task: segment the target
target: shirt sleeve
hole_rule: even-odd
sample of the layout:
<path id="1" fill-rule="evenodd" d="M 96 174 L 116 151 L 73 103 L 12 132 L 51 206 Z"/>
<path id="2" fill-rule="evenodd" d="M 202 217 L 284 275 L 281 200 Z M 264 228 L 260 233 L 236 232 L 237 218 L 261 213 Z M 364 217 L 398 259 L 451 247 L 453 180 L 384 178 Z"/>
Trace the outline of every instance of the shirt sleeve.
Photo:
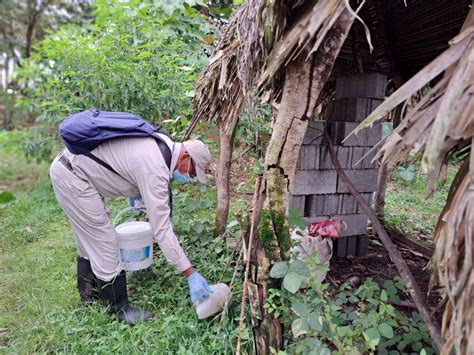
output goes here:
<path id="1" fill-rule="evenodd" d="M 171 263 L 177 270 L 181 272 L 192 266 L 181 247 L 172 227 L 170 216 L 168 183 L 169 179 L 166 174 L 144 173 L 137 176 L 137 184 L 146 207 L 149 220 L 151 224 L 155 239 L 164 255 L 167 261 Z"/>

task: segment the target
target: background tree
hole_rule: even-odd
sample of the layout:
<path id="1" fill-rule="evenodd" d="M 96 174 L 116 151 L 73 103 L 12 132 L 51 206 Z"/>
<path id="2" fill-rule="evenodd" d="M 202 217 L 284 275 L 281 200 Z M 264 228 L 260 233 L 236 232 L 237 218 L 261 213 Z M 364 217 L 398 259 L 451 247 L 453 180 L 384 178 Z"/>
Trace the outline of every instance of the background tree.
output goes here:
<path id="1" fill-rule="evenodd" d="M 2 117 L 2 127 L 7 130 L 13 129 L 17 120 L 25 113 L 15 108 L 16 98 L 23 88 L 19 86 L 15 78 L 16 68 L 21 65 L 23 60 L 31 56 L 34 44 L 38 43 L 50 30 L 57 30 L 62 23 L 80 23 L 86 20 L 90 14 L 90 6 L 88 2 L 74 2 L 58 0 L 47 0 L 43 1 L 33 0 L 22 0 L 18 1 L 8 0 L 2 0 L 0 8 L 0 35 L 2 39 L 0 43 L 0 51 L 2 58 L 0 65 L 0 95 L 2 99 L 0 103 L 0 113 Z"/>

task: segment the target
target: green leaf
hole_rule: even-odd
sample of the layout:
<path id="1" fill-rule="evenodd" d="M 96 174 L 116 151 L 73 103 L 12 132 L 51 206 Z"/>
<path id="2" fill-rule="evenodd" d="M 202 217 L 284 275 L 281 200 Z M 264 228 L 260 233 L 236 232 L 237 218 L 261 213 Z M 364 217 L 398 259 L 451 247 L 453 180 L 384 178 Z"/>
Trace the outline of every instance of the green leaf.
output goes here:
<path id="1" fill-rule="evenodd" d="M 204 226 L 202 222 L 198 221 L 196 221 L 194 225 L 195 232 L 196 231 L 199 235 L 204 230 Z"/>
<path id="2" fill-rule="evenodd" d="M 387 302 L 388 298 L 387 292 L 384 290 L 382 290 L 380 296 L 381 301 L 383 302 Z"/>
<path id="3" fill-rule="evenodd" d="M 307 223 L 301 215 L 298 209 L 294 208 L 289 209 L 288 219 L 288 223 L 289 229 L 294 229 L 292 228 L 298 227 L 302 229 L 306 228 L 307 224 Z"/>
<path id="4" fill-rule="evenodd" d="M 381 337 L 379 331 L 376 329 L 378 328 L 369 328 L 363 332 L 364 338 L 365 338 L 368 345 L 371 349 L 375 349 L 378 344 L 380 341 Z"/>
<path id="5" fill-rule="evenodd" d="M 420 342 L 418 341 L 414 343 L 411 346 L 412 350 L 416 352 L 422 351 L 420 350 L 423 348 L 423 344 Z"/>
<path id="6" fill-rule="evenodd" d="M 358 297 L 354 296 L 350 296 L 349 298 L 349 302 L 352 303 L 357 303 L 359 301 Z"/>
<path id="7" fill-rule="evenodd" d="M 275 278 L 282 278 L 286 276 L 284 275 L 287 275 L 289 269 L 288 268 L 288 263 L 286 262 L 276 262 L 273 266 L 270 272 L 270 277 Z"/>
<path id="8" fill-rule="evenodd" d="M 351 327 L 349 326 L 341 326 L 336 328 L 337 334 L 342 337 L 347 336 L 351 331 Z"/>
<path id="9" fill-rule="evenodd" d="M 234 220 L 232 221 L 231 222 L 227 224 L 226 228 L 229 229 L 233 227 L 238 225 L 239 223 L 238 221 Z"/>
<path id="10" fill-rule="evenodd" d="M 399 173 L 401 178 L 409 182 L 412 181 L 415 176 L 415 173 L 412 167 L 412 169 L 409 168 L 413 166 L 409 166 L 408 168 L 400 167 L 398 167 Z"/>
<path id="11" fill-rule="evenodd" d="M 306 345 L 316 353 L 319 354 L 319 351 L 321 346 L 321 342 L 316 338 L 306 338 Z M 310 353 L 311 355 L 311 352 Z"/>
<path id="12" fill-rule="evenodd" d="M 300 275 L 305 276 L 309 276 L 309 270 L 307 266 L 303 261 L 299 260 L 295 260 L 291 262 L 290 263 L 290 271 L 292 271 L 297 273 Z"/>
<path id="13" fill-rule="evenodd" d="M 308 311 L 308 306 L 304 303 L 296 303 L 292 305 L 291 308 L 298 316 L 303 317 L 307 316 L 309 312 Z"/>
<path id="14" fill-rule="evenodd" d="M 393 281 L 389 280 L 384 282 L 383 286 L 386 291 L 388 296 L 396 295 L 397 294 L 397 290 Z"/>
<path id="15" fill-rule="evenodd" d="M 10 192 L 9 191 L 5 191 L 0 193 L 0 203 L 8 203 L 14 200 L 15 200 L 15 196 Z"/>
<path id="16" fill-rule="evenodd" d="M 384 138 L 391 134 L 393 131 L 393 123 L 391 122 L 386 122 L 382 123 L 382 138 Z"/>
<path id="17" fill-rule="evenodd" d="M 306 319 L 302 318 L 295 319 L 292 323 L 291 327 L 294 338 L 306 334 L 308 330 L 308 323 Z"/>
<path id="18" fill-rule="evenodd" d="M 386 338 L 390 339 L 393 338 L 394 334 L 393 329 L 391 325 L 385 322 L 382 322 L 378 327 L 380 334 Z"/>
<path id="19" fill-rule="evenodd" d="M 405 289 L 405 285 L 403 279 L 402 279 L 399 277 L 395 277 L 394 279 L 395 283 L 394 284 L 396 288 L 400 290 L 404 290 Z"/>
<path id="20" fill-rule="evenodd" d="M 316 312 L 313 312 L 309 314 L 308 319 L 308 323 L 311 328 L 312 329 L 318 332 L 320 332 L 322 329 L 322 325 L 321 318 L 320 314 Z"/>
<path id="21" fill-rule="evenodd" d="M 296 293 L 300 287 L 302 283 L 302 281 L 300 275 L 295 272 L 290 272 L 284 277 L 283 281 L 283 285 L 285 289 L 292 293 Z"/>

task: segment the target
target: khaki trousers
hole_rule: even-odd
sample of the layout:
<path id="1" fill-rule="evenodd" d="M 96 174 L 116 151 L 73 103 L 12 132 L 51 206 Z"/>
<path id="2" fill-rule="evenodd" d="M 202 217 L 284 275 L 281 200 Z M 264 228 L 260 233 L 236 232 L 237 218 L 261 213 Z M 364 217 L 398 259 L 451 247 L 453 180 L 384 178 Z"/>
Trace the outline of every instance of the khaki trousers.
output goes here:
<path id="1" fill-rule="evenodd" d="M 117 234 L 109 218 L 109 212 L 104 203 L 104 199 L 90 182 L 79 178 L 76 174 L 59 160 L 62 155 L 60 154 L 53 162 L 50 169 L 50 175 L 54 191 L 57 199 L 67 216 L 71 225 L 80 256 L 90 260 L 93 272 L 98 278 L 104 281 L 110 281 L 123 269 L 120 264 L 118 238 Z"/>

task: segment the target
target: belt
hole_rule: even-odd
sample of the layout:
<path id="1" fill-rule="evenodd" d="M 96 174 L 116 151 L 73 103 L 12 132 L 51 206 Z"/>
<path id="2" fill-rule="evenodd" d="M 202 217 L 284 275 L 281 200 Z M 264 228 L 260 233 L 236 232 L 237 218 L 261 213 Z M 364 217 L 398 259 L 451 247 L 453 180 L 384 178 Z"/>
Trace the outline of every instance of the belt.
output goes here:
<path id="1" fill-rule="evenodd" d="M 72 172 L 74 172 L 72 165 L 67 157 L 63 155 L 62 154 L 58 160 L 66 167 L 66 168 Z"/>

